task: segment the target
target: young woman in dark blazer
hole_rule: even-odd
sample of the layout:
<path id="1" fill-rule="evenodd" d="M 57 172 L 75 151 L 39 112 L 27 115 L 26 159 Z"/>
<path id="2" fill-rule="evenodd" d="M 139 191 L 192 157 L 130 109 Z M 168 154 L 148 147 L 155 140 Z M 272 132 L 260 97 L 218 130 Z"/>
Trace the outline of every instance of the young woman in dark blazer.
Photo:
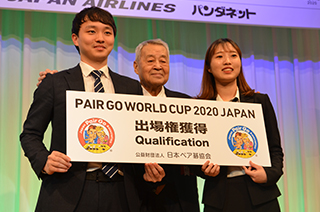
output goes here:
<path id="1" fill-rule="evenodd" d="M 250 161 L 250 167 L 241 167 L 221 166 L 207 161 L 201 168 L 200 175 L 206 179 L 203 194 L 203 202 L 205 206 L 204 212 L 229 211 L 262 211 L 275 212 L 280 210 L 277 197 L 281 195 L 279 190 L 276 184 L 283 173 L 283 154 L 277 122 L 273 107 L 267 94 L 256 93 L 248 85 L 244 77 L 241 61 L 241 50 L 235 42 L 227 38 L 225 39 L 219 39 L 213 42 L 206 52 L 203 76 L 200 94 L 196 97 L 200 99 L 204 99 L 220 101 L 226 101 L 247 102 L 261 104 L 262 106 L 267 137 L 271 163 L 271 167 L 263 167 Z"/>

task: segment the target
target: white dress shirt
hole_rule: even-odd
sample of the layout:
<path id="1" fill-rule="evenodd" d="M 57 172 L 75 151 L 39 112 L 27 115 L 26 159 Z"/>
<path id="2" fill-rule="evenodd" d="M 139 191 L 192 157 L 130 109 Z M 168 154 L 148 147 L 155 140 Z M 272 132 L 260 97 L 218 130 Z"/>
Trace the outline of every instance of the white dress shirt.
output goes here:
<path id="1" fill-rule="evenodd" d="M 91 73 L 95 69 L 89 65 L 82 61 L 80 61 L 79 65 L 80 65 L 84 81 L 84 85 L 86 93 L 87 92 L 95 92 L 94 89 L 94 84 L 95 80 Z M 103 85 L 106 94 L 107 93 L 115 93 L 113 83 L 109 74 L 109 69 L 107 65 L 98 70 L 104 72 L 101 76 L 101 81 Z M 87 172 L 91 172 L 102 168 L 102 163 L 96 162 L 88 162 Z"/>
<path id="2" fill-rule="evenodd" d="M 82 61 L 79 64 L 81 68 L 83 76 L 85 89 L 86 92 L 94 92 L 94 84 L 95 80 L 93 76 L 91 76 L 91 72 L 95 69 Z M 103 74 L 101 76 L 101 81 L 103 85 L 106 94 L 107 93 L 115 93 L 114 87 L 110 76 L 108 67 L 107 65 L 98 70 L 103 71 Z"/>
<path id="3" fill-rule="evenodd" d="M 166 97 L 165 90 L 163 86 L 162 87 L 162 88 L 158 95 L 155 97 Z M 141 85 L 143 92 L 143 96 L 152 96 L 145 88 Z"/>
<path id="4" fill-rule="evenodd" d="M 245 173 L 244 169 L 240 166 L 228 166 L 228 170 L 227 175 L 228 178 L 233 177 L 244 175 L 245 175 Z M 230 101 L 236 102 L 240 102 L 240 99 L 239 90 L 237 87 L 237 91 L 236 94 Z M 218 95 L 216 99 L 216 101 L 223 101 L 222 98 Z M 235 100 L 236 97 L 237 99 L 237 101 L 233 101 Z"/>

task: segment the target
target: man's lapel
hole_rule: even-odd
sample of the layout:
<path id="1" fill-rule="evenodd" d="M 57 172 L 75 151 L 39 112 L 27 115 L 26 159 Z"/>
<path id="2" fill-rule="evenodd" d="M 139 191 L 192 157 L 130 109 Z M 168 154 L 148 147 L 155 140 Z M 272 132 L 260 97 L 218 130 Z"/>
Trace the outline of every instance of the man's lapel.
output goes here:
<path id="1" fill-rule="evenodd" d="M 68 70 L 66 75 L 65 76 L 67 82 L 69 86 L 69 89 L 72 90 L 85 91 L 84 84 L 84 82 L 80 66 L 79 67 L 79 63 L 77 66 Z"/>
<path id="2" fill-rule="evenodd" d="M 115 72 L 111 71 L 110 67 L 109 69 L 109 74 L 113 83 L 114 89 L 116 94 L 117 93 L 127 93 L 127 85 L 126 85 L 122 82 L 121 81 L 121 77 L 117 74 Z"/>
<path id="3" fill-rule="evenodd" d="M 115 93 L 126 94 L 134 94 L 143 95 L 142 89 L 140 84 L 132 79 L 132 81 L 129 80 L 123 76 L 120 75 L 114 72 L 109 68 L 109 74 L 113 83 Z"/>
<path id="4" fill-rule="evenodd" d="M 169 91 L 168 88 L 167 90 L 165 86 L 164 88 L 166 97 L 171 97 L 171 91 Z"/>

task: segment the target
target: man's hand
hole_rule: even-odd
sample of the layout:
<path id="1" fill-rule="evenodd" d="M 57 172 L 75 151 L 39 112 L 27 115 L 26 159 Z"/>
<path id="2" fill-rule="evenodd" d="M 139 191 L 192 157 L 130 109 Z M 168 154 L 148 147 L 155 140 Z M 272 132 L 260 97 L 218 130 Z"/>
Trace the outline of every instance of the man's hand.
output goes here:
<path id="1" fill-rule="evenodd" d="M 217 176 L 220 172 L 220 166 L 216 164 L 210 163 L 210 161 L 206 161 L 203 165 L 202 168 L 201 168 L 205 175 L 213 177 Z"/>
<path id="2" fill-rule="evenodd" d="M 243 170 L 244 169 L 246 174 L 250 176 L 252 180 L 256 183 L 266 183 L 267 181 L 267 176 L 265 171 L 263 167 L 254 163 L 251 160 L 250 163 L 250 167 L 246 168 L 248 167 L 243 166 Z"/>
<path id="3" fill-rule="evenodd" d="M 48 175 L 51 175 L 56 172 L 63 173 L 67 172 L 71 166 L 72 164 L 70 163 L 71 159 L 66 155 L 62 153 L 57 151 L 53 151 L 48 157 L 47 161 L 43 169 Z"/>
<path id="4" fill-rule="evenodd" d="M 145 172 L 143 176 L 144 180 L 148 182 L 158 182 L 162 181 L 163 177 L 165 176 L 165 172 L 163 168 L 159 165 L 156 163 L 146 163 L 144 167 L 145 167 Z"/>
<path id="5" fill-rule="evenodd" d="M 40 78 L 39 76 L 37 86 L 39 86 L 42 81 L 46 76 L 48 73 L 53 74 L 58 72 L 59 71 L 55 70 L 46 69 L 46 70 L 39 73 Z"/>

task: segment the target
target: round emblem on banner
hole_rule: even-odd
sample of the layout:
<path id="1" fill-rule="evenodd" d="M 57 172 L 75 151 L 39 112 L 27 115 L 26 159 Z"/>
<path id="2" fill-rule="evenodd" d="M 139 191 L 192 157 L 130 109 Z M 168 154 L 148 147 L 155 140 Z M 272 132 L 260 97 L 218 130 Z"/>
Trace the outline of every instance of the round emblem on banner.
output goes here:
<path id="1" fill-rule="evenodd" d="M 78 132 L 78 139 L 83 148 L 90 152 L 95 153 L 102 153 L 107 151 L 113 146 L 115 138 L 115 134 L 113 129 L 111 125 L 106 121 L 100 118 L 92 118 L 85 120 L 80 126 Z"/>
<path id="2" fill-rule="evenodd" d="M 231 151 L 237 156 L 243 158 L 248 158 L 253 157 L 256 153 L 258 149 L 258 141 L 253 131 L 247 127 L 239 125 L 238 125 L 229 130 L 227 137 L 228 145 Z"/>

